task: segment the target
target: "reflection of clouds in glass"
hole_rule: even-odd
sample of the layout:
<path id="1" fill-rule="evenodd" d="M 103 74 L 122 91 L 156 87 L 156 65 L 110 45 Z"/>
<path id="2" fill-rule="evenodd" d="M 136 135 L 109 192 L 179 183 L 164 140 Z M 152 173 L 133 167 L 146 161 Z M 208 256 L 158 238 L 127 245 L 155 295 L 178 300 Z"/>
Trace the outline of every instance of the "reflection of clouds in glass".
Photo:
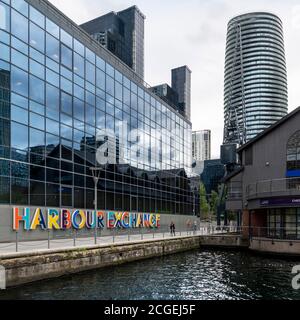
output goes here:
<path id="1" fill-rule="evenodd" d="M 6 11 L 4 7 L 2 6 L 0 6 L 0 28 L 2 29 L 6 29 L 7 21 L 6 15 Z"/>
<path id="2" fill-rule="evenodd" d="M 292 27 L 295 29 L 300 29 L 300 5 L 295 5 L 297 6 L 293 6 L 292 11 Z"/>

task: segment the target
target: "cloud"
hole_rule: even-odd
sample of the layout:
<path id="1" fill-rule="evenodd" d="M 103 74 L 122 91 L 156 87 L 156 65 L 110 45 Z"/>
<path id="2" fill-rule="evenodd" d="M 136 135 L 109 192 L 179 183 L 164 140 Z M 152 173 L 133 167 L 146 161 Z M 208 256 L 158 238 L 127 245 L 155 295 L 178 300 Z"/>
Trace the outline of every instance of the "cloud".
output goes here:
<path id="1" fill-rule="evenodd" d="M 218 157 L 223 134 L 223 94 L 224 66 L 227 23 L 233 16 L 252 11 L 269 11 L 275 13 L 282 19 L 284 28 L 288 74 L 290 112 L 300 104 L 300 90 L 298 89 L 300 81 L 300 65 L 299 61 L 300 51 L 299 33 L 300 29 L 300 7 L 299 0 L 254 0 L 250 1 L 240 0 L 151 0 L 100 0 L 49 0 L 77 23 L 81 23 L 113 10 L 117 11 L 136 4 L 146 16 L 145 45 L 146 82 L 156 84 L 170 81 L 170 69 L 174 67 L 187 64 L 193 70 L 192 93 L 192 120 L 194 129 L 212 129 L 212 138 L 213 142 L 212 151 L 214 156 Z"/>

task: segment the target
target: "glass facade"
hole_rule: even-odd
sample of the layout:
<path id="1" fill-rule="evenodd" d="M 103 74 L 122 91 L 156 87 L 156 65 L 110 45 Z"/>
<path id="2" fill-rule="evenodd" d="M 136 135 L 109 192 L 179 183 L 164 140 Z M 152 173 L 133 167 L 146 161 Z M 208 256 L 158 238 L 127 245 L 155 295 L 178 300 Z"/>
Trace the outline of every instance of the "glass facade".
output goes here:
<path id="1" fill-rule="evenodd" d="M 294 176 L 299 176 L 300 166 L 300 131 L 297 131 L 296 133 L 292 135 L 288 141 L 287 148 L 287 171 L 296 175 Z"/>
<path id="2" fill-rule="evenodd" d="M 225 75 L 224 103 L 225 111 L 225 128 L 224 141 L 229 142 L 233 140 L 240 140 L 235 137 L 231 137 L 234 133 L 230 133 L 231 121 L 230 113 L 235 114 L 240 131 L 244 133 L 244 127 L 246 127 L 246 142 L 253 138 L 262 131 L 273 124 L 287 114 L 288 108 L 287 76 L 282 22 L 278 17 L 272 14 L 263 12 L 245 14 L 234 18 L 229 22 L 228 27 L 226 52 Z M 235 135 L 239 135 L 236 131 Z"/>
<path id="3" fill-rule="evenodd" d="M 285 208 L 287 209 L 281 208 L 283 209 L 272 209 L 268 210 L 268 219 L 267 217 L 268 225 L 268 236 L 270 237 L 282 239 L 300 239 L 300 208 Z"/>
<path id="4" fill-rule="evenodd" d="M 93 209 L 94 205 L 94 184 L 90 168 L 98 165 L 102 168 L 98 188 L 98 208 L 105 210 L 113 210 L 183 214 L 191 214 L 193 210 L 193 196 L 191 191 L 189 175 L 192 161 L 191 124 L 185 120 L 140 84 L 132 81 L 126 73 L 120 71 L 85 44 L 79 32 L 72 35 L 38 10 L 24 0 L 1 0 L 0 6 L 0 204 Z M 37 6 L 48 5 L 41 2 Z"/>

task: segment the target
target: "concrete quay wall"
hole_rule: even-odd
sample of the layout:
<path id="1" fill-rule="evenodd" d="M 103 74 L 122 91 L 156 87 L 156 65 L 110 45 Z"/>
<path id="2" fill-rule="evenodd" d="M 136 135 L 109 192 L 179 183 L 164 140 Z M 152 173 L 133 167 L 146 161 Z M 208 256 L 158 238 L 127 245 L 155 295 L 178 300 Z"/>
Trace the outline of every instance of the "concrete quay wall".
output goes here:
<path id="1" fill-rule="evenodd" d="M 6 271 L 6 283 L 7 287 L 16 286 L 36 281 L 53 278 L 94 269 L 118 265 L 126 263 L 155 257 L 159 257 L 171 254 L 200 248 L 200 237 L 184 237 L 164 240 L 143 241 L 121 245 L 96 246 L 83 248 L 65 249 L 32 253 L 24 253 L 0 256 L 0 265 L 4 266 Z"/>

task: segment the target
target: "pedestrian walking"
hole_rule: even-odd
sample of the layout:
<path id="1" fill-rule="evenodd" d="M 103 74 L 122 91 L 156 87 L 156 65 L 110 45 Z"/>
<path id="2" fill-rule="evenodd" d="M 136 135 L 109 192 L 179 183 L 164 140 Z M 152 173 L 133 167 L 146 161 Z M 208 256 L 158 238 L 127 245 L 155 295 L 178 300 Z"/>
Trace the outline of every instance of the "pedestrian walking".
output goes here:
<path id="1" fill-rule="evenodd" d="M 198 224 L 197 226 L 197 221 L 194 221 L 193 227 L 194 235 L 196 234 L 197 228 Z"/>
<path id="2" fill-rule="evenodd" d="M 173 221 L 172 221 L 170 225 L 170 230 L 171 236 L 175 236 L 175 225 Z"/>

